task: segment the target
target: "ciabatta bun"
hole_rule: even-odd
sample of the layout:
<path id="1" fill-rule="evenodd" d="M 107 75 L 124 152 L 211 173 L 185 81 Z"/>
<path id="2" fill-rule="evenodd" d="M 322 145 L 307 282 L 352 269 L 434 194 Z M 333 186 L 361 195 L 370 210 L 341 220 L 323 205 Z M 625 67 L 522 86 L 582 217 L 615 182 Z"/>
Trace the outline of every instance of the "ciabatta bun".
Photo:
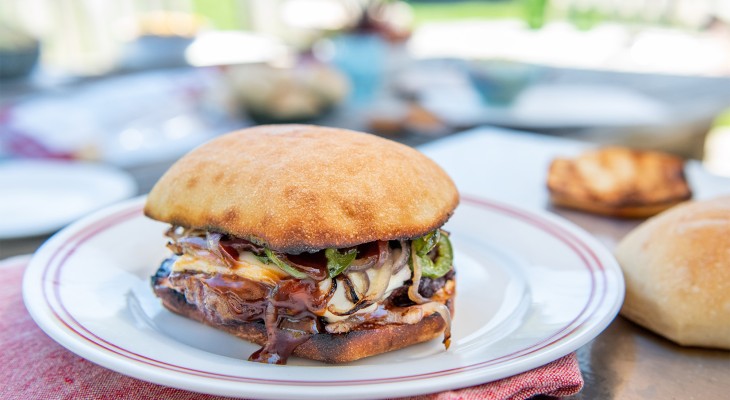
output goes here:
<path id="1" fill-rule="evenodd" d="M 150 192 L 144 213 L 151 218 L 176 225 L 211 230 L 261 242 L 275 250 L 291 253 L 316 250 L 330 247 L 341 248 L 378 240 L 406 239 L 421 236 L 443 225 L 457 206 L 459 195 L 453 182 L 441 168 L 421 153 L 407 146 L 372 135 L 347 130 L 308 125 L 271 125 L 245 129 L 219 137 L 199 147 L 182 158 L 169 169 Z"/>

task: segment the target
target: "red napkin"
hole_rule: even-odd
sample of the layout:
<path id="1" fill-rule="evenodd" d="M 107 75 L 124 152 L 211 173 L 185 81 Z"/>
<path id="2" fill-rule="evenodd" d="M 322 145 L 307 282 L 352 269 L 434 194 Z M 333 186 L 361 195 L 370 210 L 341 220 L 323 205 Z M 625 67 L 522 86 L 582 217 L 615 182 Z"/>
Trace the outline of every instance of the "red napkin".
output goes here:
<path id="1" fill-rule="evenodd" d="M 0 148 L 2 148 L 11 155 L 26 158 L 59 159 L 75 159 L 74 154 L 67 152 L 52 149 L 37 139 L 20 131 L 12 126 L 12 106 L 0 107 Z"/>
<path id="2" fill-rule="evenodd" d="M 181 400 L 204 399 L 222 399 L 222 397 L 201 394 L 145 382 L 122 375 L 92 363 L 68 351 L 45 335 L 36 325 L 23 304 L 21 292 L 22 275 L 30 258 L 22 257 L 0 262 L 3 279 L 0 284 L 0 399 L 165 399 Z M 575 354 L 571 354 L 544 366 L 515 376 L 478 386 L 410 398 L 417 400 L 526 399 L 536 395 L 567 396 L 579 392 L 584 384 Z"/>

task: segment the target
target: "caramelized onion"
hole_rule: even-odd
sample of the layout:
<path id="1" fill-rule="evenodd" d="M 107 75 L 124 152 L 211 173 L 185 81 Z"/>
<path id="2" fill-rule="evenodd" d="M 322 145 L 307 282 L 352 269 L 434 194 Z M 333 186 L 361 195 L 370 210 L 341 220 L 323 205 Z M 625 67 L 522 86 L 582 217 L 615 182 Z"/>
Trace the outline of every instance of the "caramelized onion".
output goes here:
<path id="1" fill-rule="evenodd" d="M 346 319 L 325 325 L 325 330 L 329 333 L 335 334 L 339 334 L 346 333 L 350 331 L 354 328 L 365 322 L 367 316 L 362 314 L 357 315 L 353 315 Z"/>
<path id="2" fill-rule="evenodd" d="M 354 285 L 348 276 L 341 276 L 341 280 L 343 284 L 345 296 L 350 302 L 354 304 L 358 303 L 360 299 Z"/>
<path id="3" fill-rule="evenodd" d="M 379 251 L 377 263 L 374 267 L 374 268 L 378 268 L 384 264 L 388 258 L 390 253 L 390 249 L 389 245 L 387 241 L 378 241 L 378 253 Z"/>
<path id="4" fill-rule="evenodd" d="M 219 247 L 222 234 L 209 232 L 206 236 L 206 241 L 208 249 L 213 252 L 217 254 L 221 253 L 220 252 L 220 248 Z"/>
<path id="5" fill-rule="evenodd" d="M 428 302 L 430 300 L 423 298 L 419 292 L 419 288 L 422 274 L 422 268 L 419 257 L 415 256 L 411 258 L 413 267 L 412 284 L 408 290 L 408 296 L 410 300 L 417 304 L 423 304 Z M 415 255 L 416 253 L 413 241 L 411 244 L 411 254 Z"/>
<path id="6" fill-rule="evenodd" d="M 311 278 L 318 281 L 326 279 L 328 275 L 326 264 L 319 266 L 309 266 L 299 263 L 293 262 L 286 254 L 277 252 L 276 254 L 281 260 L 285 262 L 292 267 L 304 273 Z"/>
<path id="7" fill-rule="evenodd" d="M 404 240 L 400 240 L 401 250 L 398 257 L 394 262 L 393 269 L 393 274 L 397 273 L 406 265 L 410 255 L 410 246 Z"/>
<path id="8" fill-rule="evenodd" d="M 250 252 L 256 255 L 262 255 L 264 251 L 264 247 L 253 243 L 247 240 L 229 236 L 227 236 L 221 239 L 221 245 L 227 246 L 236 250 L 240 253 L 246 251 Z"/>
<path id="9" fill-rule="evenodd" d="M 446 325 L 443 342 L 446 348 L 450 347 L 451 329 L 451 315 L 449 310 L 444 304 L 426 299 L 419 293 L 419 289 L 422 272 L 422 268 L 419 257 L 416 256 L 412 258 L 413 269 L 412 284 L 408 290 L 408 295 L 411 301 L 423 306 L 425 315 L 431 314 L 435 312 L 441 316 Z M 412 254 L 416 254 L 415 250 L 412 242 L 411 246 Z"/>
<path id="10" fill-rule="evenodd" d="M 392 270 L 393 262 L 390 258 L 390 249 L 387 241 L 380 241 L 378 244 L 378 259 L 375 265 L 366 271 L 362 272 L 355 272 L 340 275 L 337 279 L 343 284 L 344 294 L 347 300 L 354 305 L 348 310 L 344 311 L 336 309 L 333 305 L 328 306 L 328 311 L 337 316 L 346 316 L 351 315 L 364 308 L 366 308 L 382 300 L 388 287 L 393 274 Z"/>
<path id="11" fill-rule="evenodd" d="M 377 243 L 378 249 L 376 254 L 359 259 L 355 259 L 346 270 L 345 272 L 355 272 L 362 271 L 366 270 L 370 268 L 377 268 L 384 263 L 388 256 L 390 249 L 387 241 L 378 241 Z"/>
<path id="12" fill-rule="evenodd" d="M 221 238 L 223 235 L 218 233 L 214 233 L 208 232 L 206 235 L 206 243 L 208 251 L 214 255 L 219 259 L 223 260 L 228 267 L 232 266 L 237 260 L 233 260 L 231 256 L 225 250 L 221 248 L 220 243 Z"/>
<path id="13" fill-rule="evenodd" d="M 443 343 L 446 349 L 448 349 L 450 345 L 451 331 L 451 315 L 450 311 L 446 305 L 436 301 L 432 301 L 423 305 L 424 315 L 425 317 L 434 313 L 438 313 L 444 321 L 446 326 L 444 332 L 444 336 Z"/>
<path id="14" fill-rule="evenodd" d="M 331 297 L 330 293 L 333 293 L 335 288 L 336 288 L 334 281 L 334 279 L 328 279 L 330 278 L 317 282 L 317 284 L 318 290 L 322 293 L 328 293 L 328 298 Z"/>
<path id="15" fill-rule="evenodd" d="M 182 229 L 181 227 L 174 225 L 172 225 L 166 230 L 164 235 L 174 240 L 178 238 L 181 234 L 180 230 Z"/>
<path id="16" fill-rule="evenodd" d="M 359 298 L 365 296 L 368 291 L 370 287 L 370 282 L 369 275 L 365 272 L 354 272 L 346 275 L 352 283 L 357 294 Z"/>
<path id="17" fill-rule="evenodd" d="M 386 310 L 385 316 L 379 319 L 379 323 L 386 324 L 408 324 L 410 325 L 418 323 L 424 318 L 424 309 L 420 306 L 412 306 L 410 307 L 398 308 Z"/>
<path id="18" fill-rule="evenodd" d="M 346 270 L 345 272 L 356 272 L 365 270 L 374 266 L 379 258 L 379 255 L 375 255 L 360 259 L 355 259 Z"/>
<path id="19" fill-rule="evenodd" d="M 186 253 L 193 255 L 197 255 L 199 251 L 207 251 L 207 242 L 204 237 L 194 236 L 183 236 L 176 239 L 173 245 L 180 249 L 179 254 Z"/>
<path id="20" fill-rule="evenodd" d="M 350 309 L 344 312 L 339 311 L 332 306 L 333 305 L 328 306 L 327 310 L 333 314 L 337 316 L 347 316 L 351 315 L 364 308 L 370 307 L 373 303 L 364 299 L 362 299 L 357 303 Z"/>
<path id="21" fill-rule="evenodd" d="M 450 337 L 450 328 L 451 324 L 449 311 L 443 304 L 435 302 L 430 302 L 423 305 L 417 305 L 406 307 L 398 307 L 385 309 L 382 305 L 376 310 L 370 313 L 353 315 L 346 319 L 330 323 L 325 326 L 325 330 L 330 333 L 346 333 L 364 323 L 380 325 L 397 324 L 405 324 L 412 325 L 420 322 L 425 317 L 435 313 L 439 313 L 446 323 L 446 327 L 445 336 Z"/>

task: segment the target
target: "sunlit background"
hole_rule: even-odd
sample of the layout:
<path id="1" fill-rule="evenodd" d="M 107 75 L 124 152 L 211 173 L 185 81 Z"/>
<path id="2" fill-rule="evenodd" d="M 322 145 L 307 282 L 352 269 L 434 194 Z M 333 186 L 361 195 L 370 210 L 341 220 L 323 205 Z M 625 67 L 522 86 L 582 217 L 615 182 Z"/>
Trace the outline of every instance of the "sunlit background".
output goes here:
<path id="1" fill-rule="evenodd" d="M 164 166 L 197 144 L 223 132 L 254 124 L 276 122 L 308 122 L 370 131 L 415 146 L 474 126 L 493 125 L 591 141 L 658 149 L 701 160 L 715 174 L 730 175 L 730 26 L 730 0 L 588 0 L 452 1 L 276 0 L 3 0 L 0 7 L 0 158 L 59 158 L 97 161 L 137 173 L 142 193 L 158 178 L 153 166 Z"/>

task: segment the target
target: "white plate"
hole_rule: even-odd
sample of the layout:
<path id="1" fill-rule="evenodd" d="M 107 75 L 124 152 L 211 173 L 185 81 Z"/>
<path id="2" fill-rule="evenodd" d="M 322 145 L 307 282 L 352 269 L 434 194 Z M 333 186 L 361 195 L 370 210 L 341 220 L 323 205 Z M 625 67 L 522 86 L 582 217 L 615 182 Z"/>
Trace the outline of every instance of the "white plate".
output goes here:
<path id="1" fill-rule="evenodd" d="M 87 214 L 108 205 L 135 195 L 137 187 L 132 177 L 123 171 L 95 164 L 65 161 L 33 160 L 13 160 L 0 163 L 0 232 L 0 239 L 17 238 L 50 233 Z"/>
<path id="2" fill-rule="evenodd" d="M 109 208 L 68 227 L 43 246 L 32 259 L 24 279 L 24 299 L 33 318 L 48 335 L 72 351 L 100 365 L 150 382 L 212 394 L 264 398 L 308 399 L 394 397 L 439 391 L 483 383 L 532 369 L 574 351 L 600 333 L 617 314 L 625 292 L 621 273 L 611 254 L 582 230 L 551 214 L 530 212 L 466 196 L 445 229 L 451 230 L 455 252 L 458 291 L 451 349 L 445 351 L 438 340 L 344 365 L 333 366 L 294 358 L 285 366 L 256 364 L 244 360 L 257 347 L 164 310 L 149 289 L 150 278 L 165 254 L 164 225 L 141 216 L 142 198 Z"/>

